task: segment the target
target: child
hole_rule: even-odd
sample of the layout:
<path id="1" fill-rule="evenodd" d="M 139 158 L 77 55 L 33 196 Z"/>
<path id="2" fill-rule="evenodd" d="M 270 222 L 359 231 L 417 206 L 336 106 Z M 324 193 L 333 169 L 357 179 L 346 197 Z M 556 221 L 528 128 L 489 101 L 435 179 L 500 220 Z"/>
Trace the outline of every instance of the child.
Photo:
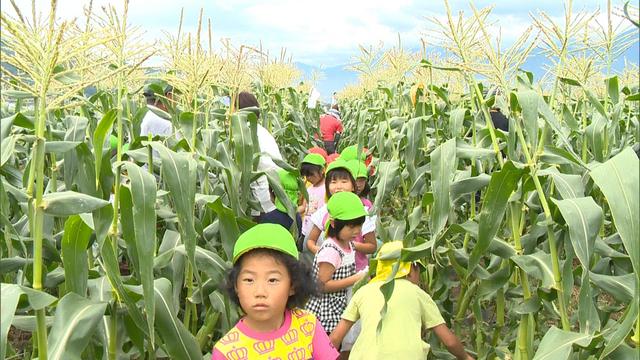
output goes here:
<path id="1" fill-rule="evenodd" d="M 233 256 L 233 267 L 228 276 L 227 287 L 231 300 L 242 308 L 245 316 L 223 337 L 214 346 L 212 359 L 248 359 L 265 358 L 298 359 L 335 359 L 339 354 L 331 344 L 324 329 L 314 315 L 298 308 L 304 304 L 308 296 L 314 292 L 314 284 L 309 269 L 298 261 L 298 250 L 290 233 L 280 225 L 270 224 L 259 224 L 248 230 L 239 237 L 234 247 Z"/>
<path id="2" fill-rule="evenodd" d="M 329 164 L 326 171 L 325 184 L 326 196 L 329 200 L 333 194 L 340 192 L 353 192 L 356 187 L 355 180 L 349 167 L 345 161 L 339 159 Z M 328 217 L 328 211 L 326 205 L 317 210 L 311 217 L 313 225 L 307 237 L 307 248 L 315 255 L 324 240 L 324 235 L 322 231 L 326 228 Z M 375 219 L 367 216 L 364 224 L 362 228 L 363 238 L 356 238 L 355 247 L 358 252 L 363 253 L 365 258 L 364 263 L 366 263 L 366 255 L 376 251 L 375 228 Z M 360 260 L 358 271 L 362 269 L 366 264 L 362 265 Z"/>
<path id="3" fill-rule="evenodd" d="M 353 240 L 360 232 L 367 214 L 364 209 L 357 195 L 351 192 L 338 192 L 329 199 L 327 205 L 330 217 L 328 223 L 327 238 L 316 254 L 313 263 L 313 274 L 317 281 L 321 294 L 311 297 L 306 307 L 310 311 L 316 315 L 326 331 L 331 332 L 339 322 L 342 314 L 347 305 L 350 295 L 350 288 L 365 275 L 364 271 L 356 274 Z"/>
<path id="4" fill-rule="evenodd" d="M 364 206 L 370 208 L 372 205 L 371 201 L 367 198 L 371 189 L 368 183 L 368 176 L 369 172 L 367 166 L 364 162 L 357 160 L 351 160 L 347 162 L 351 169 L 355 179 L 356 189 L 355 193 L 362 199 Z"/>
<path id="5" fill-rule="evenodd" d="M 380 333 L 377 334 L 378 323 L 381 318 L 381 311 L 384 304 L 384 297 L 379 288 L 392 276 L 394 265 L 398 263 L 403 241 L 393 241 L 383 245 L 379 252 L 375 278 L 356 292 L 342 315 L 342 319 L 330 336 L 334 345 L 340 344 L 342 340 L 356 320 L 362 320 L 362 329 L 351 351 L 350 359 L 426 359 L 429 351 L 429 345 L 421 339 L 422 329 L 428 329 L 434 332 L 456 358 L 466 360 L 473 359 L 465 351 L 463 346 L 454 334 L 449 331 L 433 299 L 418 286 L 420 268 L 416 262 L 400 262 L 397 267 L 392 294 L 388 302 Z"/>
<path id="6" fill-rule="evenodd" d="M 318 209 L 325 205 L 325 199 L 326 195 L 324 169 L 326 161 L 322 155 L 318 154 L 310 153 L 303 158 L 300 171 L 301 174 L 310 185 L 307 189 L 309 199 L 305 206 L 302 230 L 303 236 L 308 236 L 312 226 L 311 217 Z"/>
<path id="7" fill-rule="evenodd" d="M 286 206 L 280 199 L 276 197 L 272 189 L 270 188 L 271 201 L 275 204 L 275 209 L 269 212 L 260 214 L 257 218 L 257 223 L 269 223 L 278 224 L 289 230 L 293 224 L 293 219 L 288 213 Z M 287 197 L 294 207 L 297 207 L 299 196 L 297 176 L 281 168 L 277 173 L 282 187 Z M 297 232 L 296 230 L 298 248 L 301 250 L 303 245 L 302 228 L 302 219 L 299 213 L 296 210 L 295 217 Z"/>

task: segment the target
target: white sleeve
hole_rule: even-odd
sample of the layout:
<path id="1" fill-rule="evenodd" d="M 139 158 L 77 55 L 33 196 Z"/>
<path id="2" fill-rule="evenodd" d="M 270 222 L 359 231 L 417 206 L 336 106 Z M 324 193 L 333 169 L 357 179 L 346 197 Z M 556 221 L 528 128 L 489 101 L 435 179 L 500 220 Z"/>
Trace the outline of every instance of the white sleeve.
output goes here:
<path id="1" fill-rule="evenodd" d="M 315 213 L 311 215 L 311 222 L 322 231 L 324 231 L 324 219 L 328 213 L 328 211 L 326 205 L 324 205 L 324 206 L 318 209 Z"/>
<path id="2" fill-rule="evenodd" d="M 373 232 L 375 232 L 377 216 L 376 215 L 372 215 L 366 217 L 362 227 L 361 233 L 364 235 Z"/>
<path id="3" fill-rule="evenodd" d="M 262 175 L 255 181 L 249 184 L 252 191 L 253 197 L 259 202 L 262 209 L 262 212 L 266 213 L 274 210 L 275 206 L 271 200 L 269 189 L 269 185 L 266 176 Z M 252 210 L 252 215 L 258 215 L 260 214 Z"/>

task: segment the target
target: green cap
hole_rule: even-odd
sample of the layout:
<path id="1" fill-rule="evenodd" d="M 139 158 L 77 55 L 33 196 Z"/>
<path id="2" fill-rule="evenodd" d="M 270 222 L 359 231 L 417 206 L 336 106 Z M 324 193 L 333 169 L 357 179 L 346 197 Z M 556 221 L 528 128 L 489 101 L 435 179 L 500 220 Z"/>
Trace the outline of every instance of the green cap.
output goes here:
<path id="1" fill-rule="evenodd" d="M 308 154 L 303 158 L 302 163 L 307 163 L 324 167 L 326 163 L 325 159 L 322 155 L 314 153 L 309 153 L 311 154 Z"/>
<path id="2" fill-rule="evenodd" d="M 297 204 L 299 195 L 298 190 L 298 182 L 296 176 L 290 172 L 283 169 L 278 170 L 278 175 L 282 186 L 287 196 L 291 202 L 295 207 Z M 283 212 L 287 212 L 286 207 L 280 200 L 281 199 L 276 198 L 275 205 L 277 209 Z"/>
<path id="3" fill-rule="evenodd" d="M 234 246 L 233 259 L 234 264 L 242 255 L 251 250 L 259 248 L 265 248 L 279 251 L 298 259 L 298 251 L 293 237 L 289 231 L 282 226 L 277 224 L 263 223 L 255 226 L 240 235 Z"/>
<path id="4" fill-rule="evenodd" d="M 353 174 L 350 167 L 349 167 L 347 162 L 345 161 L 340 157 L 335 160 L 328 165 L 325 171 L 325 175 L 326 174 L 330 171 L 338 168 L 342 168 L 348 171 L 353 175 Z"/>
<path id="5" fill-rule="evenodd" d="M 365 148 L 361 149 L 360 153 L 358 153 L 358 146 L 356 145 L 353 145 L 346 147 L 341 153 L 340 157 L 346 161 L 354 160 L 359 159 L 357 160 L 365 161 L 366 157 Z"/>
<path id="6" fill-rule="evenodd" d="M 341 220 L 350 220 L 362 217 L 368 215 L 360 198 L 355 193 L 349 192 L 339 192 L 333 195 L 332 195 L 327 204 L 327 209 L 331 218 Z"/>
<path id="7" fill-rule="evenodd" d="M 353 175 L 355 179 L 362 178 L 368 178 L 368 169 L 364 162 L 357 160 L 353 160 L 347 161 L 347 163 L 350 168 Z"/>

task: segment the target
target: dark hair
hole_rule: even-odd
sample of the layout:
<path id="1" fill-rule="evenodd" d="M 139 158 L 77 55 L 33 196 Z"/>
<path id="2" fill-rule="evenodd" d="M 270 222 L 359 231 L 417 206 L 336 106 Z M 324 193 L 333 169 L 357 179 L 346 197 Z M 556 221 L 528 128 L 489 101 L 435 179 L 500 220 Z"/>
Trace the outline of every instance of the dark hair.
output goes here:
<path id="1" fill-rule="evenodd" d="M 147 104 L 155 105 L 160 99 L 155 91 L 151 88 L 147 87 L 143 92 L 143 94 L 145 97 Z M 164 94 L 163 94 L 166 98 L 168 94 L 173 94 L 174 87 L 170 85 L 166 85 L 163 90 Z"/>
<path id="2" fill-rule="evenodd" d="M 256 97 L 252 93 L 246 92 L 245 93 L 244 91 L 239 93 L 238 98 L 238 104 L 237 108 L 240 109 L 251 107 L 259 108 L 259 104 Z M 260 111 L 256 109 L 251 111 L 258 117 L 260 116 Z"/>
<path id="3" fill-rule="evenodd" d="M 329 185 L 332 180 L 337 179 L 350 179 L 354 193 L 356 189 L 356 184 L 355 180 L 352 175 L 351 172 L 343 168 L 335 168 L 326 173 L 325 186 L 326 194 L 327 198 L 330 197 Z"/>
<path id="4" fill-rule="evenodd" d="M 228 274 L 224 288 L 230 298 L 237 306 L 241 306 L 236 291 L 236 285 L 239 274 L 242 268 L 242 261 L 248 255 L 255 255 L 259 254 L 264 255 L 271 256 L 277 263 L 282 264 L 287 268 L 291 281 L 291 285 L 295 291 L 293 295 L 289 296 L 286 306 L 289 310 L 298 307 L 304 307 L 308 298 L 317 294 L 317 286 L 312 274 L 311 269 L 307 264 L 302 261 L 297 260 L 293 257 L 282 252 L 276 250 L 264 248 L 258 248 L 249 251 L 241 256 L 236 262 Z"/>
<path id="5" fill-rule="evenodd" d="M 337 219 L 333 220 L 334 222 L 334 226 L 329 225 L 327 232 L 327 237 L 337 238 L 338 234 L 345 226 L 350 225 L 354 226 L 363 224 L 365 220 L 365 216 L 349 220 L 343 220 Z"/>
<path id="6" fill-rule="evenodd" d="M 370 194 L 371 188 L 368 179 L 366 179 L 365 186 L 361 192 L 360 194 L 356 194 L 360 197 L 362 197 L 366 198 Z"/>
<path id="7" fill-rule="evenodd" d="M 300 174 L 303 176 L 311 176 L 316 173 L 320 173 L 321 175 L 323 172 L 323 167 L 319 165 L 308 163 L 302 163 L 301 166 L 300 170 Z"/>

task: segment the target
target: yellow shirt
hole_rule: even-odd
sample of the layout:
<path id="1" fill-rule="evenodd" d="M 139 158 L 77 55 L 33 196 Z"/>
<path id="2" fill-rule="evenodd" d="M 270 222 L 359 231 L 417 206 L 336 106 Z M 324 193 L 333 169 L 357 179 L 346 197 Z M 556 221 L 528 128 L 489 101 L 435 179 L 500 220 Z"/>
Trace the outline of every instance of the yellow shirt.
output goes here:
<path id="1" fill-rule="evenodd" d="M 405 279 L 396 279 L 392 295 L 387 305 L 387 311 L 382 324 L 382 329 L 379 335 L 375 334 L 380 317 L 380 312 L 384 304 L 384 299 L 380 290 L 381 282 L 368 284 L 359 289 L 354 295 L 341 318 L 354 322 L 360 318 L 362 325 L 362 329 L 351 351 L 350 359 L 425 359 L 429 351 L 429 345 L 421 339 L 421 332 L 423 328 L 429 329 L 444 323 L 443 319 L 437 306 L 430 296 L 416 285 Z"/>
<path id="2" fill-rule="evenodd" d="M 212 360 L 250 360 L 257 359 L 304 360 L 313 358 L 319 360 L 332 360 L 337 358 L 338 352 L 330 343 L 328 336 L 314 315 L 301 309 L 285 310 L 284 324 L 278 329 L 272 332 L 264 333 L 257 332 L 249 328 L 245 323 L 241 321 L 216 343 L 213 350 Z"/>

